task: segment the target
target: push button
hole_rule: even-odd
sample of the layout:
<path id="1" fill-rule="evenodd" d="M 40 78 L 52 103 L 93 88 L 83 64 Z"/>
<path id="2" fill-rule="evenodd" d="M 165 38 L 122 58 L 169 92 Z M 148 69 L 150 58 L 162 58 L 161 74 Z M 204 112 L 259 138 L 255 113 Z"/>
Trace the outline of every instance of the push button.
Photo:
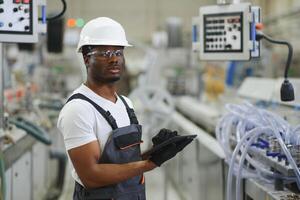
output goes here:
<path id="1" fill-rule="evenodd" d="M 0 8 L 0 13 L 3 13 L 4 11 L 4 9 L 2 8 Z"/>

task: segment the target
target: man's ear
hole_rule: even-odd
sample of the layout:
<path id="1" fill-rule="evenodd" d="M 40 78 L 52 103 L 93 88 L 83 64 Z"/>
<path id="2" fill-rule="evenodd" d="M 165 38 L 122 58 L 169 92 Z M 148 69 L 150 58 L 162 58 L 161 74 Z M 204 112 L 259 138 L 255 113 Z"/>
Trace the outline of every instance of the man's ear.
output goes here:
<path id="1" fill-rule="evenodd" d="M 85 55 L 83 55 L 83 59 L 86 66 L 87 68 L 89 64 L 89 56 Z"/>

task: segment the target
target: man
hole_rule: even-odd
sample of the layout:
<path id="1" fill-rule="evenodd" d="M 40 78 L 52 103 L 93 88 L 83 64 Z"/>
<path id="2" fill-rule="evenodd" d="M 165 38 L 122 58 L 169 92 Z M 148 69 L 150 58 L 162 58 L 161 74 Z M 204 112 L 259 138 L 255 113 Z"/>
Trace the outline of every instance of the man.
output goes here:
<path id="1" fill-rule="evenodd" d="M 72 175 L 75 180 L 74 200 L 88 199 L 141 200 L 145 199 L 145 189 L 143 173 L 151 170 L 160 165 L 167 160 L 175 156 L 177 152 L 181 151 L 190 141 L 186 141 L 181 147 L 172 146 L 164 148 L 158 153 L 152 154 L 150 158 L 146 160 L 141 160 L 140 143 L 142 143 L 141 136 L 141 126 L 139 125 L 133 110 L 131 101 L 127 97 L 119 96 L 116 92 L 116 83 L 121 77 L 125 65 L 125 61 L 123 53 L 125 47 L 130 46 L 127 41 L 123 27 L 117 22 L 109 18 L 101 17 L 92 20 L 85 25 L 81 32 L 77 51 L 82 53 L 87 72 L 87 81 L 74 91 L 72 96 L 68 100 L 61 112 L 58 121 L 58 127 L 64 137 L 65 144 L 69 157 L 72 162 Z M 177 135 L 177 133 L 163 128 L 158 135 L 153 138 L 154 145 L 159 144 Z"/>

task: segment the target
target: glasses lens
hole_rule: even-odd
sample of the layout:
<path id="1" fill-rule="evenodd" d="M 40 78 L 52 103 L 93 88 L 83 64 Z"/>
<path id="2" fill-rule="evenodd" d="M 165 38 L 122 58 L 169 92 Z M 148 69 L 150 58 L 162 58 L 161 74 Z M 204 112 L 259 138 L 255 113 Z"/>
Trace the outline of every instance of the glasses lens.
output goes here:
<path id="1" fill-rule="evenodd" d="M 106 50 L 108 51 L 96 51 L 88 53 L 87 55 L 95 55 L 96 57 L 109 58 L 113 56 L 113 55 L 118 57 L 123 56 L 123 52 L 122 50 L 118 50 L 114 51 Z"/>
<path id="2" fill-rule="evenodd" d="M 115 50 L 115 55 L 119 57 L 122 56 L 123 56 L 123 54 L 122 50 L 117 50 L 116 52 Z"/>
<path id="3" fill-rule="evenodd" d="M 108 50 L 108 51 L 103 52 L 103 57 L 109 58 L 110 57 L 111 57 L 113 52 Z"/>

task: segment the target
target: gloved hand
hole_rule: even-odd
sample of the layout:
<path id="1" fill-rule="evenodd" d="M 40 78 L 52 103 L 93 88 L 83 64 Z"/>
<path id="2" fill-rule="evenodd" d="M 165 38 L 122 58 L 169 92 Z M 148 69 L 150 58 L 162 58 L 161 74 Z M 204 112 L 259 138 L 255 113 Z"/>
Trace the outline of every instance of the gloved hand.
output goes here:
<path id="1" fill-rule="evenodd" d="M 174 143 L 172 143 L 161 149 L 161 150 L 156 152 L 152 154 L 151 155 L 149 159 L 150 160 L 158 166 L 160 166 L 166 161 L 172 158 L 179 152 L 183 150 L 193 139 L 192 138 L 188 138 L 180 142 Z"/>
<path id="2" fill-rule="evenodd" d="M 163 142 L 173 137 L 178 135 L 177 132 L 178 131 L 172 131 L 168 129 L 167 129 L 164 128 L 160 130 L 159 133 L 152 138 L 153 146 L 155 146 L 162 143 Z"/>

